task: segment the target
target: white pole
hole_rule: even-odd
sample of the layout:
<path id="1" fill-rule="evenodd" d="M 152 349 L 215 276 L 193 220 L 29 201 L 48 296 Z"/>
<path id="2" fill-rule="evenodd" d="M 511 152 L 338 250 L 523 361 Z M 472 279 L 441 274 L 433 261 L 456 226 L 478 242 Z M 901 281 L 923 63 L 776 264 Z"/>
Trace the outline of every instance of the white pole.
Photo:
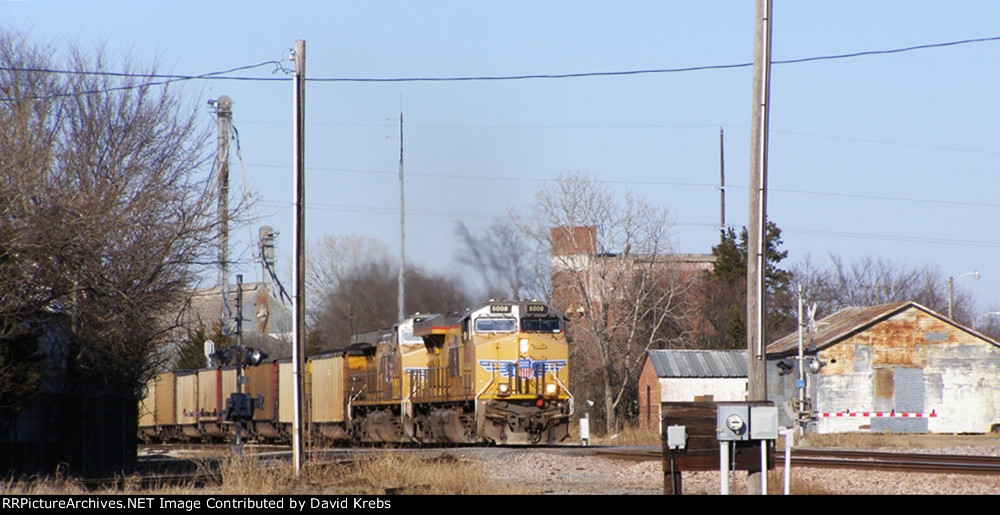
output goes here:
<path id="1" fill-rule="evenodd" d="M 805 406 L 805 383 L 804 364 L 803 341 L 803 331 L 804 327 L 803 314 L 803 288 L 800 282 L 797 286 L 798 298 L 798 382 L 799 390 L 798 394 L 799 400 L 798 408 L 795 415 L 799 418 L 796 422 L 801 432 L 805 429 L 799 421 L 803 420 L 802 415 L 802 411 Z"/>
<path id="2" fill-rule="evenodd" d="M 728 465 L 729 459 L 729 441 L 720 441 L 720 491 L 721 495 L 729 495 L 729 469 Z"/>
<path id="3" fill-rule="evenodd" d="M 768 495 L 768 481 L 766 449 L 767 449 L 767 440 L 760 440 L 761 472 L 761 495 Z"/>
<path id="4" fill-rule="evenodd" d="M 784 428 L 785 441 L 784 478 L 784 495 L 790 495 L 790 469 L 791 451 L 794 439 L 795 431 L 794 427 Z"/>

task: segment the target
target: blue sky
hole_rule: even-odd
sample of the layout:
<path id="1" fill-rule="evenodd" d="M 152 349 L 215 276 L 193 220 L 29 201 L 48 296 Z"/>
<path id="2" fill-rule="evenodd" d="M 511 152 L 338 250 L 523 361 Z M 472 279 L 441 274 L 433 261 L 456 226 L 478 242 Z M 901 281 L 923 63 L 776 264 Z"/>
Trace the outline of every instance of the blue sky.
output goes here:
<path id="1" fill-rule="evenodd" d="M 578 78 L 489 81 L 361 82 L 317 79 L 500 76 L 697 68 L 753 62 L 754 0 L 615 2 L 456 2 L 62 1 L 0 1 L 0 25 L 57 48 L 103 45 L 114 63 L 126 56 L 141 63 L 158 63 L 160 72 L 193 75 L 285 59 L 296 40 L 306 40 L 306 140 L 307 236 L 359 234 L 377 238 L 393 252 L 399 245 L 397 116 L 404 114 L 408 262 L 441 272 L 455 269 L 455 221 L 482 228 L 511 209 L 528 207 L 536 190 L 563 172 L 583 172 L 671 210 L 678 252 L 707 253 L 719 236 L 719 130 L 725 129 L 726 221 L 738 227 L 747 224 L 752 67 Z M 936 264 L 947 277 L 979 270 L 981 281 L 965 277 L 955 284 L 975 295 L 980 313 L 1000 308 L 1000 231 L 994 222 L 1000 212 L 1000 115 L 998 63 L 1000 41 L 983 41 L 892 53 L 774 65 L 772 73 L 768 216 L 783 229 L 784 247 L 794 263 L 810 255 L 815 263 L 826 265 L 830 252 L 849 260 L 868 255 L 912 266 Z M 840 1 L 774 0 L 773 58 L 776 62 L 998 37 L 1000 2 Z M 279 268 L 288 274 L 292 244 L 292 82 L 214 80 L 186 82 L 184 92 L 196 106 L 225 94 L 233 99 L 242 160 L 232 160 L 233 181 L 246 181 L 259 197 L 259 221 L 279 230 Z M 247 247 L 253 228 L 233 252 L 247 281 L 256 276 Z M 268 65 L 234 74 L 265 79 L 290 77 Z M 204 124 L 214 128 L 215 118 L 205 107 Z"/>

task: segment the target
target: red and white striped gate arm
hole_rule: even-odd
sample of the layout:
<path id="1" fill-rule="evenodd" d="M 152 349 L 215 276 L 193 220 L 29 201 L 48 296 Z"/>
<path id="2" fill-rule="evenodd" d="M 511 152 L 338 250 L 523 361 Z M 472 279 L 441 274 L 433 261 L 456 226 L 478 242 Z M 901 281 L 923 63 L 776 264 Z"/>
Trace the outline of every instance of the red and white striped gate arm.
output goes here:
<path id="1" fill-rule="evenodd" d="M 894 410 L 887 412 L 863 411 L 858 412 L 847 410 L 839 412 L 823 412 L 819 413 L 820 417 L 825 418 L 934 418 L 938 416 L 934 409 L 930 413 L 916 412 L 897 412 Z"/>

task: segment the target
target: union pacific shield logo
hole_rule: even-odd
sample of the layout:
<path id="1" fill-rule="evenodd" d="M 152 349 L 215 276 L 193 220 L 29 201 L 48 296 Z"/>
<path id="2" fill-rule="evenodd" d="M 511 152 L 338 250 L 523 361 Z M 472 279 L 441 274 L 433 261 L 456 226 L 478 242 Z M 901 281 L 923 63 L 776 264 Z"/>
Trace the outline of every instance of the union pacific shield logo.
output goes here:
<path id="1" fill-rule="evenodd" d="M 478 360 L 479 366 L 487 372 L 498 374 L 505 378 L 516 376 L 523 379 L 537 378 L 539 369 L 544 373 L 556 373 L 566 366 L 567 360 L 563 359 L 557 360 L 532 360 L 529 358 L 522 358 L 518 360 Z"/>

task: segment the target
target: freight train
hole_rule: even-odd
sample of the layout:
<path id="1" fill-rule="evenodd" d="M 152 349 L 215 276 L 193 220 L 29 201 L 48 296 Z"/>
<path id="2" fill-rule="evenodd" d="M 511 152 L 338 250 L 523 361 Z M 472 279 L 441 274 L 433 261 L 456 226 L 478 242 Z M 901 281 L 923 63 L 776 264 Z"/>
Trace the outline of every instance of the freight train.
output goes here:
<path id="1" fill-rule="evenodd" d="M 574 400 L 569 390 L 569 349 L 565 332 L 565 316 L 543 302 L 491 301 L 477 308 L 449 314 L 417 314 L 387 329 L 354 335 L 351 345 L 342 351 L 309 357 L 305 363 L 303 426 L 314 439 L 346 440 L 361 443 L 472 444 L 523 445 L 559 443 L 567 438 Z M 225 402 L 237 391 L 237 369 L 233 366 L 166 372 L 151 380 L 140 406 L 139 437 L 145 441 L 209 441 L 231 438 L 236 432 L 232 407 Z M 292 361 L 274 360 L 241 370 L 242 391 L 252 402 L 239 418 L 241 437 L 266 442 L 287 442 L 291 437 L 294 413 Z"/>

